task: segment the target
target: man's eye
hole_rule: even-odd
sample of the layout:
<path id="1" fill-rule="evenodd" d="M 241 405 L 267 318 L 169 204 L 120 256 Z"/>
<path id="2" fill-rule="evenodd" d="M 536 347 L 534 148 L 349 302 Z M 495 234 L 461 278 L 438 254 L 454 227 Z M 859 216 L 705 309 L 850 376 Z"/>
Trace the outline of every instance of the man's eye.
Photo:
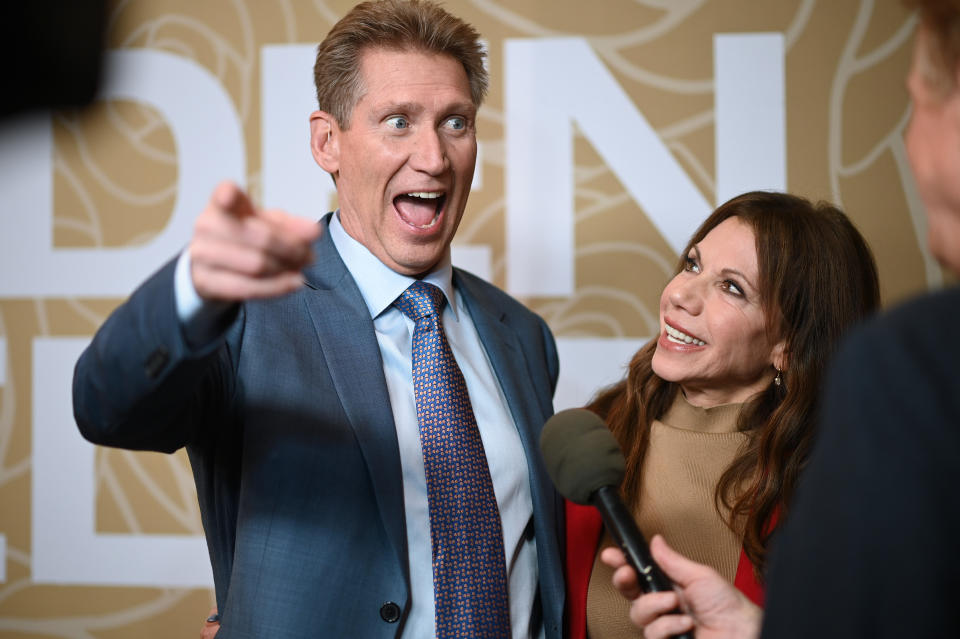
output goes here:
<path id="1" fill-rule="evenodd" d="M 465 118 L 459 116 L 455 116 L 448 119 L 445 124 L 450 128 L 456 130 L 464 130 L 467 126 L 467 122 Z"/>
<path id="2" fill-rule="evenodd" d="M 385 121 L 391 128 L 400 129 L 405 129 L 409 127 L 409 122 L 405 117 L 401 116 L 392 116 Z"/>
<path id="3" fill-rule="evenodd" d="M 684 270 L 690 272 L 699 273 L 700 268 L 695 258 L 687 256 L 684 262 Z"/>

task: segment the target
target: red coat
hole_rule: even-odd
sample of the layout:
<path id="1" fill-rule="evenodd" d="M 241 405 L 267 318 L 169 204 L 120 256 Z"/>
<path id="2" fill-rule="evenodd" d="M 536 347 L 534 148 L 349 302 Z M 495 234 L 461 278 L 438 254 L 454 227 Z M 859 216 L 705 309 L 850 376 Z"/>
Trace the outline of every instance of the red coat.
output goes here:
<path id="1" fill-rule="evenodd" d="M 566 552 L 565 556 L 566 580 L 566 606 L 565 623 L 568 639 L 586 639 L 586 607 L 588 586 L 597 548 L 601 538 L 603 527 L 601 515 L 597 509 L 592 506 L 582 506 L 566 500 L 565 504 L 566 522 Z M 752 564 L 742 549 L 734 584 L 740 590 L 752 601 L 762 607 L 764 600 L 763 587 L 756 581 Z"/>

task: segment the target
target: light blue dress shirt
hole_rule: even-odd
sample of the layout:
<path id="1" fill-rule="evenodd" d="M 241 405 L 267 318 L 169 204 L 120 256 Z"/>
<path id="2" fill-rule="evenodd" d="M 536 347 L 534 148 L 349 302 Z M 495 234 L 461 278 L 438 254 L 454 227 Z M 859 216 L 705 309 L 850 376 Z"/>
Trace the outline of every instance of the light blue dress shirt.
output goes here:
<path id="1" fill-rule="evenodd" d="M 513 639 L 545 636 L 542 625 L 533 628 L 538 575 L 537 556 L 532 523 L 532 508 L 527 461 L 519 435 L 496 376 L 462 298 L 452 284 L 452 269 L 449 254 L 422 280 L 440 287 L 447 299 L 442 318 L 445 335 L 464 376 L 488 462 L 501 518 L 507 566 L 512 635 Z M 411 585 L 411 610 L 402 636 L 407 639 L 436 636 L 431 541 L 426 483 L 412 380 L 412 338 L 414 323 L 391 304 L 415 280 L 389 269 L 365 247 L 346 233 L 339 220 L 339 211 L 330 219 L 329 232 L 344 264 L 358 285 L 374 324 L 397 434 L 401 463 Z M 189 275 L 189 254 L 185 250 L 177 265 L 175 279 L 178 314 L 192 336 L 208 334 L 225 307 L 206 303 L 196 294 Z"/>

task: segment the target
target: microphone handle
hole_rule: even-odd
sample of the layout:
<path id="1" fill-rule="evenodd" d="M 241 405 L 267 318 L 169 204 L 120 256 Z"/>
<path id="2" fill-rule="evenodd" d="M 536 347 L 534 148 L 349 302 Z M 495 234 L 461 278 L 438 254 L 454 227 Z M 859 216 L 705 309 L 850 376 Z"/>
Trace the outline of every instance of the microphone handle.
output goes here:
<path id="1" fill-rule="evenodd" d="M 637 526 L 632 514 L 626 508 L 616 488 L 612 486 L 602 486 L 591 495 L 591 500 L 601 513 L 605 526 L 625 554 L 628 561 L 637 572 L 640 589 L 647 593 L 673 590 L 673 583 L 663 572 L 653 559 L 644 536 Z M 693 639 L 692 632 L 674 635 L 674 639 Z M 676 610 L 672 612 L 679 615 L 681 610 Z"/>

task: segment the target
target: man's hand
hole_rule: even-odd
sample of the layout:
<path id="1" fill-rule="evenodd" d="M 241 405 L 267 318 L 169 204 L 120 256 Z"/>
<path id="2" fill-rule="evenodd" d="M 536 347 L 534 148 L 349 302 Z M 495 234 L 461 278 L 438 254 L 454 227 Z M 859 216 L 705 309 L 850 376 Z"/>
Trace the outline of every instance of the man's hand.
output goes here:
<path id="1" fill-rule="evenodd" d="M 631 622 L 644 629 L 644 639 L 664 639 L 683 632 L 694 630 L 696 639 L 755 639 L 759 637 L 763 611 L 751 602 L 731 584 L 710 567 L 696 563 L 673 551 L 660 536 L 656 534 L 650 542 L 651 553 L 658 564 L 676 585 L 679 592 L 667 592 L 640 594 L 636 571 L 628 565 L 622 552 L 616 548 L 606 548 L 601 555 L 602 561 L 616 570 L 611 581 L 626 598 L 633 600 L 630 611 Z M 688 610 L 690 614 L 667 614 L 677 609 Z"/>
<path id="2" fill-rule="evenodd" d="M 199 296 L 205 300 L 234 302 L 254 298 L 274 297 L 294 291 L 302 285 L 301 269 L 312 261 L 311 245 L 320 233 L 319 224 L 277 210 L 258 209 L 238 186 L 231 182 L 222 182 L 215 189 L 207 206 L 195 222 L 194 233 L 189 247 L 192 282 Z"/>

